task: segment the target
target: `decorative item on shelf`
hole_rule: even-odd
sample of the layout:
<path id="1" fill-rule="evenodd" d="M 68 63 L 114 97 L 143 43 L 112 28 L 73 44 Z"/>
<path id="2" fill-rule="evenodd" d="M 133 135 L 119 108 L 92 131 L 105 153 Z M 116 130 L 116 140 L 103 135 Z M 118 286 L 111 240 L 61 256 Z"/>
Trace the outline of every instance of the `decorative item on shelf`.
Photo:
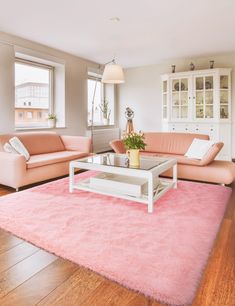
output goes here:
<path id="1" fill-rule="evenodd" d="M 171 67 L 172 69 L 172 73 L 176 73 L 175 72 L 176 65 L 172 65 Z"/>
<path id="2" fill-rule="evenodd" d="M 220 118 L 225 119 L 229 117 L 227 115 L 224 108 L 221 108 L 220 113 Z"/>
<path id="3" fill-rule="evenodd" d="M 191 71 L 195 70 L 195 66 L 191 61 L 190 65 L 190 69 Z"/>
<path id="4" fill-rule="evenodd" d="M 129 166 L 133 168 L 139 168 L 140 164 L 140 150 L 144 150 L 146 145 L 144 141 L 144 134 L 140 132 L 138 133 L 133 132 L 130 134 L 125 134 L 123 137 L 123 141 L 124 145 L 127 150 L 127 154 L 129 161 Z"/>
<path id="5" fill-rule="evenodd" d="M 210 69 L 214 69 L 214 60 L 212 60 L 208 63 L 210 63 Z"/>
<path id="6" fill-rule="evenodd" d="M 110 124 L 110 120 L 111 110 L 109 108 L 109 103 L 105 98 L 99 106 L 100 109 L 102 113 L 103 119 L 103 123 L 104 125 L 108 125 Z"/>
<path id="7" fill-rule="evenodd" d="M 134 116 L 134 112 L 131 108 L 127 107 L 126 106 L 125 116 L 127 120 L 126 129 L 126 134 L 130 134 L 130 133 L 134 132 L 133 120 Z"/>
<path id="8" fill-rule="evenodd" d="M 212 83 L 210 81 L 206 81 L 205 85 L 206 89 L 212 89 Z"/>
<path id="9" fill-rule="evenodd" d="M 221 75 L 223 76 L 220 76 L 220 88 L 223 89 L 228 89 L 228 76 L 224 75 L 226 76 Z"/>
<path id="10" fill-rule="evenodd" d="M 56 119 L 57 119 L 55 114 L 48 114 L 48 120 L 47 118 L 48 123 L 48 127 L 51 128 L 55 128 L 56 126 Z"/>
<path id="11" fill-rule="evenodd" d="M 180 87 L 179 82 L 177 82 L 176 84 L 175 82 L 174 89 L 176 91 L 182 90 L 181 91 L 185 90 L 185 84 L 181 82 L 181 86 Z"/>

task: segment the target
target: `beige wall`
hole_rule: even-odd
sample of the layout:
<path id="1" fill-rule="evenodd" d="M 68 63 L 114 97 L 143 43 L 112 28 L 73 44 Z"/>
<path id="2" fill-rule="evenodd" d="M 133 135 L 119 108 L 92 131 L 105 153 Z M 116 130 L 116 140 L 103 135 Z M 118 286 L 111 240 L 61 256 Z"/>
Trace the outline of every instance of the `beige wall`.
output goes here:
<path id="1" fill-rule="evenodd" d="M 0 134 L 14 131 L 14 54 L 14 45 L 20 48 L 25 48 L 34 52 L 41 54 L 47 58 L 52 60 L 56 58 L 65 64 L 65 129 L 58 129 L 57 131 L 62 134 L 81 135 L 85 135 L 86 129 L 86 118 L 87 96 L 87 92 L 86 88 L 87 84 L 87 71 L 88 67 L 97 67 L 96 64 L 86 60 L 52 48 L 10 35 L 0 32 Z"/>
<path id="2" fill-rule="evenodd" d="M 126 105 L 130 107 L 135 111 L 134 126 L 136 130 L 149 131 L 161 131 L 161 114 L 162 110 L 161 105 L 161 74 L 170 73 L 172 64 L 176 64 L 176 72 L 185 71 L 189 70 L 189 65 L 191 61 L 195 64 L 196 69 L 205 69 L 209 68 L 209 60 L 215 60 L 215 68 L 232 68 L 232 123 L 233 121 L 232 130 L 232 155 L 235 159 L 235 77 L 235 54 L 226 54 L 228 55 L 214 56 L 206 58 L 175 60 L 167 61 L 163 63 L 156 65 L 141 67 L 126 69 L 125 72 L 126 83 L 118 87 L 118 101 L 119 125 L 122 130 L 125 129 L 126 120 L 124 114 Z"/>

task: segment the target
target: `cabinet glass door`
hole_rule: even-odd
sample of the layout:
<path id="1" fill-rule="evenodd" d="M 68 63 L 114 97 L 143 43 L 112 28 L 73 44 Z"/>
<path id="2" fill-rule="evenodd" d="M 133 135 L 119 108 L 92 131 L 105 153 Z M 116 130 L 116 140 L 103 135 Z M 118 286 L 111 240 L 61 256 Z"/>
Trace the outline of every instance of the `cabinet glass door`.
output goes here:
<path id="1" fill-rule="evenodd" d="M 168 99 L 168 84 L 167 80 L 164 80 L 163 83 L 162 96 L 163 106 L 162 104 L 163 110 L 163 119 L 167 119 L 168 115 L 168 105 L 167 101 Z"/>
<path id="2" fill-rule="evenodd" d="M 214 77 L 212 76 L 201 76 L 195 78 L 195 98 L 194 96 L 195 102 L 195 115 L 196 119 L 202 119 L 207 118 L 205 119 L 210 119 L 214 118 Z"/>
<path id="3" fill-rule="evenodd" d="M 188 102 L 189 98 L 188 79 L 186 78 L 178 78 L 180 79 L 176 79 L 172 80 L 172 107 L 172 118 L 175 119 L 187 119 L 188 117 Z"/>
<path id="4" fill-rule="evenodd" d="M 228 119 L 229 117 L 229 76 L 227 75 L 221 75 L 220 78 L 220 119 Z"/>

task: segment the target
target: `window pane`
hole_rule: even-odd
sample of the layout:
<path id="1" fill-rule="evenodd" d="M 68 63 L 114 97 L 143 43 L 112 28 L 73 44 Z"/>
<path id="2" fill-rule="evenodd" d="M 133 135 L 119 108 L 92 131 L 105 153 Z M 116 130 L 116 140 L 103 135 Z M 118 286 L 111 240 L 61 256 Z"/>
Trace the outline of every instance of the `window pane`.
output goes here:
<path id="1" fill-rule="evenodd" d="M 50 69 L 21 63 L 15 63 L 15 126 L 19 128 L 20 127 L 38 127 L 47 126 L 47 117 L 50 110 Z"/>
<path id="2" fill-rule="evenodd" d="M 96 84 L 96 80 L 88 79 L 88 125 L 91 125 L 92 119 L 92 103 L 95 87 L 96 85 L 96 91 L 94 101 L 94 125 L 99 125 L 103 124 L 102 121 L 102 113 L 100 108 L 101 100 L 102 102 L 101 89 L 101 82 L 99 81 L 97 82 L 97 86 Z"/>
<path id="3" fill-rule="evenodd" d="M 114 85 L 112 84 L 102 84 L 100 80 L 96 81 L 95 79 L 89 79 L 89 77 L 87 82 L 88 102 L 88 116 L 87 118 L 88 126 L 90 126 L 92 121 L 92 102 L 95 89 L 96 85 L 96 89 L 94 101 L 94 125 L 113 125 L 114 123 Z"/>

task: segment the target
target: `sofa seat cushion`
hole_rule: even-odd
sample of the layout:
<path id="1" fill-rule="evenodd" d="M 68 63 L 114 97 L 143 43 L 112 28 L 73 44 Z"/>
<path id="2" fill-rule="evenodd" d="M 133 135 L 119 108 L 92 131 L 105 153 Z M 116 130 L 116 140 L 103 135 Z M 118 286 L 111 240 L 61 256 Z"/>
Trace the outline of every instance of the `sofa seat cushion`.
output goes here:
<path id="1" fill-rule="evenodd" d="M 147 156 L 151 157 L 155 157 L 159 156 L 158 153 L 145 151 L 140 151 L 141 156 L 145 156 L 149 157 Z"/>
<path id="2" fill-rule="evenodd" d="M 192 165 L 202 166 L 201 162 L 200 160 L 188 158 L 183 155 L 176 154 L 162 153 L 156 153 L 144 151 L 141 151 L 141 155 L 143 156 L 156 157 L 160 157 L 173 158 L 177 159 L 177 163 L 179 164 L 183 164 Z"/>
<path id="3" fill-rule="evenodd" d="M 70 161 L 74 160 L 87 156 L 87 153 L 76 151 L 62 151 L 58 152 L 44 154 L 32 155 L 29 160 L 26 164 L 28 169 L 39 167 L 52 164 Z"/>
<path id="4" fill-rule="evenodd" d="M 235 178 L 235 163 L 228 161 L 224 161 L 216 160 L 214 161 L 208 165 L 202 167 L 198 167 L 193 165 L 187 165 L 179 164 L 177 174 L 178 178 L 200 181 L 215 183 L 224 184 L 230 185 L 234 180 Z M 172 177 L 172 169 L 168 170 L 162 174 L 163 176 Z"/>
<path id="5" fill-rule="evenodd" d="M 169 158 L 173 158 L 177 159 L 177 163 L 179 164 L 192 165 L 201 166 L 201 160 L 189 158 L 183 155 L 173 154 L 166 153 L 164 154 L 158 154 L 158 156 L 163 157 Z"/>

